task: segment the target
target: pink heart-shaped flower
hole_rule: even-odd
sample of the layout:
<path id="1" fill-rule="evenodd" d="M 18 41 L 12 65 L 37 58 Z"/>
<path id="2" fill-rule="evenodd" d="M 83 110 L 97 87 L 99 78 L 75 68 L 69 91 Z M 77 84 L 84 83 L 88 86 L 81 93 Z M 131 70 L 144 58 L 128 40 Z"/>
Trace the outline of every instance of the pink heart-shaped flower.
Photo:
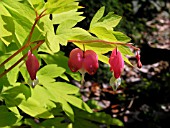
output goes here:
<path id="1" fill-rule="evenodd" d="M 124 67 L 124 61 L 121 54 L 117 49 L 116 47 L 112 52 L 109 60 L 109 63 L 111 67 L 110 66 L 110 70 L 114 72 L 114 76 L 116 79 L 120 77 L 121 75 L 121 73 Z"/>
<path id="2" fill-rule="evenodd" d="M 71 71 L 74 72 L 81 71 L 86 72 L 91 75 L 94 75 L 96 72 L 98 68 L 98 59 L 97 55 L 94 51 L 90 50 L 86 50 L 84 53 L 81 49 L 78 48 L 76 48 L 71 51 L 69 56 L 68 65 Z"/>

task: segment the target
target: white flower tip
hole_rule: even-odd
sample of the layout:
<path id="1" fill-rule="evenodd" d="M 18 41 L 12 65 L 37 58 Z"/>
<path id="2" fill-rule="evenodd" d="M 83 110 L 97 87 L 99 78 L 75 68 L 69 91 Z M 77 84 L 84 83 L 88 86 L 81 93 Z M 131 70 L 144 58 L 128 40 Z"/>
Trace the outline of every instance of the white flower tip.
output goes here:
<path id="1" fill-rule="evenodd" d="M 39 81 L 37 77 L 35 77 L 37 78 L 33 80 L 29 79 L 28 78 L 28 83 L 27 81 L 28 85 L 30 85 L 33 89 L 39 82 Z"/>

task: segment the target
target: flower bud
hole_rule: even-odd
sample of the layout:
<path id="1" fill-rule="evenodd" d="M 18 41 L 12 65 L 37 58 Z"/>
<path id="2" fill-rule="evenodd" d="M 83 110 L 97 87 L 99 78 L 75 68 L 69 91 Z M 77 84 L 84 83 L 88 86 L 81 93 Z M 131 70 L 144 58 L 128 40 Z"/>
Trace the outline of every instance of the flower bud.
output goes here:
<path id="1" fill-rule="evenodd" d="M 141 64 L 139 52 L 138 51 L 136 55 L 137 63 L 137 67 L 140 68 L 142 67 L 142 62 Z"/>
<path id="2" fill-rule="evenodd" d="M 27 70 L 30 76 L 31 80 L 36 80 L 36 74 L 39 68 L 39 64 L 38 60 L 34 55 L 34 53 L 33 55 L 29 49 L 27 58 L 26 63 Z"/>
<path id="3" fill-rule="evenodd" d="M 116 79 L 120 77 L 121 75 L 121 73 L 124 67 L 124 61 L 121 54 L 117 49 L 116 47 L 112 52 L 109 60 L 109 63 L 111 67 L 110 66 L 110 70 L 114 72 L 114 76 Z"/>

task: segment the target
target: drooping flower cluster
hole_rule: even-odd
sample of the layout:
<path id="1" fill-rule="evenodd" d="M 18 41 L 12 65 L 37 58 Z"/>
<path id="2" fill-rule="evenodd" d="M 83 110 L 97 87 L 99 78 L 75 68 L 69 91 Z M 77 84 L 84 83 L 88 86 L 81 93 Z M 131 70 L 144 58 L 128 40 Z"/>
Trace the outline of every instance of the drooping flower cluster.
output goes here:
<path id="1" fill-rule="evenodd" d="M 38 60 L 34 54 L 32 54 L 32 53 L 29 49 L 26 62 L 26 67 L 31 79 L 31 82 L 28 83 L 32 83 L 30 84 L 34 87 L 37 83 L 38 81 L 36 77 L 36 74 L 39 68 L 39 64 Z"/>
<path id="2" fill-rule="evenodd" d="M 98 68 L 98 59 L 97 55 L 94 51 L 90 50 L 87 50 L 83 52 L 81 49 L 77 48 L 74 48 L 70 53 L 68 64 L 69 67 L 72 72 L 76 72 L 79 71 L 82 75 L 83 78 L 81 79 L 84 79 L 84 75 L 82 74 L 86 73 L 86 72 L 91 75 L 94 75 L 96 72 Z M 115 91 L 118 88 L 121 83 L 121 74 L 123 70 L 124 66 L 124 61 L 121 53 L 118 49 L 117 46 L 112 52 L 110 57 L 109 60 L 110 67 L 110 71 L 113 72 L 113 75 L 110 80 L 110 84 L 113 88 Z M 136 57 L 137 61 L 137 65 L 139 69 L 140 68 L 142 67 L 142 64 L 140 60 L 140 56 L 138 52 L 137 53 Z"/>

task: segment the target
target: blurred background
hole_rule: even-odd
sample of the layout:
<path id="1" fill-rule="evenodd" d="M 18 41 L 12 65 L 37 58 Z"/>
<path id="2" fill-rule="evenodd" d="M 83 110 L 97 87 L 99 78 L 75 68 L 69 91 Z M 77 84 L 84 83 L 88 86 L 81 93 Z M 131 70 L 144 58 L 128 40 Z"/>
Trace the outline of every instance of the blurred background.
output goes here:
<path id="1" fill-rule="evenodd" d="M 100 111 L 105 112 L 109 114 L 113 117 L 115 117 L 123 121 L 126 128 L 167 128 L 170 123 L 170 54 L 170 2 L 167 0 L 81 0 L 80 5 L 86 8 L 81 10 L 85 12 L 83 15 L 87 17 L 86 18 L 79 26 L 87 30 L 91 20 L 94 15 L 100 7 L 105 6 L 106 10 L 105 14 L 111 11 L 116 12 L 114 13 L 122 16 L 122 19 L 118 26 L 114 29 L 120 31 L 132 38 L 131 43 L 140 48 L 141 50 L 141 59 L 143 66 L 141 69 L 136 68 L 136 63 L 135 58 L 131 57 L 130 60 L 134 66 L 134 68 L 126 64 L 124 70 L 122 74 L 122 84 L 117 91 L 113 91 L 112 87 L 109 84 L 109 80 L 112 75 L 108 66 L 100 62 L 100 67 L 94 77 L 86 75 L 85 80 L 86 78 L 85 86 L 81 87 L 81 93 L 83 98 L 90 106 L 95 111 Z M 72 81 L 76 84 L 79 84 L 75 81 Z"/>

